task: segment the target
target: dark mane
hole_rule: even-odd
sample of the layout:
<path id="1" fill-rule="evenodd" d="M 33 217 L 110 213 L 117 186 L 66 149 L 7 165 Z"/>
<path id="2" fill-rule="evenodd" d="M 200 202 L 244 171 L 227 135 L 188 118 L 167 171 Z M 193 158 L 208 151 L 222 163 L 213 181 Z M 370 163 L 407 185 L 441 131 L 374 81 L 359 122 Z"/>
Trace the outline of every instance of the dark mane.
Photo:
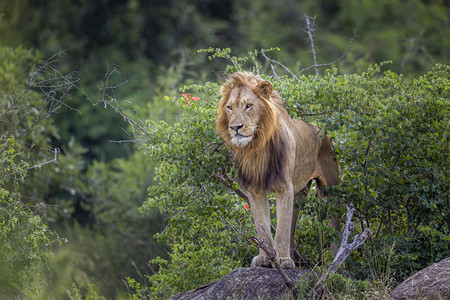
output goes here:
<path id="1" fill-rule="evenodd" d="M 233 158 L 238 169 L 238 180 L 239 184 L 246 188 L 251 187 L 267 190 L 271 190 L 273 186 L 279 186 L 286 183 L 285 173 L 286 155 L 286 141 L 282 138 L 276 138 L 268 142 L 261 151 L 262 151 L 271 155 L 267 155 L 267 163 L 261 168 L 259 168 L 259 174 L 255 174 L 255 168 L 248 170 L 245 169 L 244 164 L 249 165 L 253 165 L 261 163 L 261 154 L 257 152 L 249 155 L 240 155 L 236 152 Z"/>

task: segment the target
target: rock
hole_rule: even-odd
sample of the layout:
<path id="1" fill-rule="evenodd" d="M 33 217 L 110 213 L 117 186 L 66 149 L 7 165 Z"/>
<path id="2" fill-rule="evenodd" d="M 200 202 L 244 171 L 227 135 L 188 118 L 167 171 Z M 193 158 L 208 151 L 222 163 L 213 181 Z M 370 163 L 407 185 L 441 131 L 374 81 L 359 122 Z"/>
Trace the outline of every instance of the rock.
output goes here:
<path id="1" fill-rule="evenodd" d="M 450 257 L 449 257 L 422 270 L 407 279 L 395 288 L 390 294 L 390 299 L 395 300 L 409 300 L 424 299 L 431 300 L 450 299 Z"/>
<path id="2" fill-rule="evenodd" d="M 172 300 L 187 300 L 214 299 L 218 300 L 233 299 L 277 299 L 289 292 L 278 270 L 274 268 L 269 268 L 256 267 L 252 268 L 240 268 L 233 271 L 229 274 L 218 280 L 207 285 L 175 295 Z M 289 269 L 285 270 L 294 282 L 298 282 L 302 277 L 306 277 L 310 271 L 302 269 Z"/>

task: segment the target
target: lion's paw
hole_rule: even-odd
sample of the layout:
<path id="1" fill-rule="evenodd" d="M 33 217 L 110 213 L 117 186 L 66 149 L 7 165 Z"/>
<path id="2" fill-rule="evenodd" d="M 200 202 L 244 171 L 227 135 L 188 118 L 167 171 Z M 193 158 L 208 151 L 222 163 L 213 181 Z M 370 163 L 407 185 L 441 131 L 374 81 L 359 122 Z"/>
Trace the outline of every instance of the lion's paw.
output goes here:
<path id="1" fill-rule="evenodd" d="M 259 255 L 253 258 L 251 263 L 251 267 L 271 267 L 271 262 L 268 256 L 263 256 Z"/>
<path id="2" fill-rule="evenodd" d="M 291 269 L 295 268 L 295 264 L 291 257 L 281 257 L 277 258 L 278 261 L 282 267 L 282 268 L 287 269 Z"/>

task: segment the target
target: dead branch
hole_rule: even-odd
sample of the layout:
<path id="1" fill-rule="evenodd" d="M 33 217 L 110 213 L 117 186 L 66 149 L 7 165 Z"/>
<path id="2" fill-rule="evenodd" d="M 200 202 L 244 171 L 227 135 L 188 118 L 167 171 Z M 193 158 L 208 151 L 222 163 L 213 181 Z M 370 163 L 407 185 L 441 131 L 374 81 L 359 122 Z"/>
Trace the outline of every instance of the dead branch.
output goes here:
<path id="1" fill-rule="evenodd" d="M 310 42 L 313 56 L 314 66 L 316 74 L 316 76 L 319 76 L 319 70 L 317 62 L 315 47 L 314 42 L 313 34 L 316 29 L 315 21 L 316 17 L 317 16 L 311 17 L 310 17 L 305 14 L 306 24 L 306 31 L 304 31 L 308 34 L 308 38 Z"/>
<path id="2" fill-rule="evenodd" d="M 112 69 L 107 68 L 107 70 L 105 74 L 105 78 L 101 85 L 100 89 L 101 93 L 100 99 L 95 101 L 85 94 L 86 98 L 93 103 L 94 106 L 99 104 L 103 104 L 104 109 L 111 108 L 127 122 L 131 127 L 134 135 L 135 133 L 135 127 L 137 127 L 141 132 L 147 136 L 147 137 L 151 135 L 145 128 L 145 121 L 138 119 L 137 121 L 123 112 L 123 110 L 120 106 L 120 104 L 115 94 L 115 90 L 128 82 L 124 80 L 117 84 L 111 84 L 112 77 L 119 73 L 117 66 L 113 65 Z M 137 141 L 130 138 L 129 141 Z"/>
<path id="3" fill-rule="evenodd" d="M 340 61 L 345 58 L 349 51 L 355 38 L 358 37 L 356 33 L 356 28 L 353 35 L 345 52 L 337 59 L 329 63 L 321 64 L 315 64 L 311 66 L 301 70 L 297 75 L 298 75 L 311 69 L 311 68 L 315 68 L 316 70 L 316 76 L 318 73 L 318 69 L 319 67 L 330 66 Z M 315 50 L 313 50 L 313 55 L 315 58 Z"/>
<path id="4" fill-rule="evenodd" d="M 277 254 L 269 237 L 263 226 L 260 223 L 260 226 L 267 236 L 266 240 L 265 238 L 260 239 L 254 236 L 251 237 L 252 241 L 267 254 L 269 258 L 272 263 L 277 269 L 286 285 L 291 292 L 292 299 L 297 299 L 298 293 L 291 280 L 277 259 Z"/>
<path id="5" fill-rule="evenodd" d="M 283 68 L 289 73 L 290 73 L 293 78 L 297 79 L 297 76 L 292 72 L 286 66 L 279 62 L 271 59 L 267 57 L 263 50 L 261 53 L 264 57 L 267 60 L 272 63 L 278 64 L 279 65 Z M 271 63 L 271 67 L 273 72 L 275 76 L 275 77 L 279 78 L 278 77 L 276 74 L 272 64 Z"/>
<path id="6" fill-rule="evenodd" d="M 50 160 L 44 162 L 30 167 L 24 169 L 19 172 L 10 173 L 5 175 L 0 176 L 0 180 L 1 180 L 10 176 L 15 175 L 22 172 L 28 171 L 34 169 L 39 169 L 45 165 L 58 161 L 58 153 L 60 153 L 60 150 L 57 148 L 53 148 L 52 151 L 54 155 L 54 158 Z"/>
<path id="7" fill-rule="evenodd" d="M 311 292 L 310 298 L 315 299 L 319 297 L 323 294 L 324 288 L 323 282 L 328 278 L 330 274 L 336 273 L 337 270 L 342 266 L 349 255 L 363 244 L 370 237 L 372 233 L 370 229 L 366 228 L 362 234 L 357 234 L 351 244 L 348 244 L 348 239 L 350 235 L 355 229 L 354 223 L 350 220 L 352 220 L 355 209 L 351 203 L 348 205 L 346 205 L 347 210 L 346 217 L 346 222 L 344 231 L 342 235 L 342 239 L 340 247 L 332 263 L 326 273 L 321 276 L 321 277 L 315 285 Z"/>
<path id="8" fill-rule="evenodd" d="M 301 70 L 295 75 L 291 70 L 281 63 L 268 57 L 264 52 L 261 52 L 264 58 L 270 62 L 272 71 L 275 77 L 278 78 L 274 68 L 273 64 L 276 64 L 280 66 L 290 74 L 294 79 L 298 79 L 298 75 L 299 75 L 313 68 L 315 69 L 316 76 L 319 76 L 319 68 L 324 67 L 331 66 L 344 59 L 348 53 L 352 45 L 354 40 L 357 36 L 355 29 L 352 37 L 347 48 L 343 54 L 338 58 L 330 63 L 318 64 L 317 59 L 313 34 L 317 28 L 315 22 L 316 16 L 312 17 L 308 16 L 305 13 L 306 27 L 305 31 L 308 36 L 307 41 L 309 41 L 311 45 L 311 51 L 313 55 L 313 65 L 310 66 Z"/>
<path id="9" fill-rule="evenodd" d="M 20 109 L 19 102 L 23 100 L 25 95 L 32 90 L 36 90 L 40 92 L 42 96 L 42 104 L 36 108 L 35 120 L 26 128 L 18 130 L 13 130 L 17 132 L 14 136 L 16 139 L 21 137 L 28 133 L 32 128 L 64 106 L 73 109 L 64 102 L 70 95 L 72 89 L 77 88 L 78 79 L 74 77 L 75 71 L 64 74 L 58 70 L 56 64 L 60 61 L 60 57 L 64 55 L 64 51 L 60 51 L 46 60 L 40 65 L 33 67 L 26 81 L 26 85 L 23 91 L 18 96 L 14 98 L 11 95 L 11 104 L 5 112 L 0 115 L 0 121 L 13 110 Z M 28 115 L 31 113 L 23 111 L 23 115 Z"/>

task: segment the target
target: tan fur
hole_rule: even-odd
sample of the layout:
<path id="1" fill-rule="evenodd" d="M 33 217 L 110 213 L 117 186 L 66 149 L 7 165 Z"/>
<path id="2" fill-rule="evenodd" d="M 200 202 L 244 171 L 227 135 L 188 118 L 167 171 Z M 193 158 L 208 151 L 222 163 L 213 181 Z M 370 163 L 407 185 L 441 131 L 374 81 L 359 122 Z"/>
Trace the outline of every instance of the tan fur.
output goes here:
<path id="1" fill-rule="evenodd" d="M 221 90 L 222 97 L 218 105 L 216 131 L 223 139 L 228 147 L 232 150 L 240 184 L 247 188 L 249 192 L 249 200 L 253 213 L 257 232 L 259 237 L 271 240 L 270 229 L 270 213 L 265 190 L 275 192 L 277 200 L 277 225 L 275 239 L 275 249 L 283 266 L 287 268 L 293 268 L 294 264 L 290 256 L 294 243 L 293 239 L 295 226 L 299 210 L 293 211 L 294 194 L 297 199 L 306 195 L 312 179 L 316 179 L 320 187 L 338 184 L 339 176 L 338 165 L 333 153 L 331 139 L 327 136 L 320 138 L 319 128 L 300 120 L 291 119 L 284 108 L 281 97 L 274 91 L 271 83 L 262 79 L 258 76 L 245 72 L 238 72 L 230 75 Z M 259 255 L 253 259 L 252 266 L 265 266 L 270 264 L 266 253 L 261 250 Z"/>

